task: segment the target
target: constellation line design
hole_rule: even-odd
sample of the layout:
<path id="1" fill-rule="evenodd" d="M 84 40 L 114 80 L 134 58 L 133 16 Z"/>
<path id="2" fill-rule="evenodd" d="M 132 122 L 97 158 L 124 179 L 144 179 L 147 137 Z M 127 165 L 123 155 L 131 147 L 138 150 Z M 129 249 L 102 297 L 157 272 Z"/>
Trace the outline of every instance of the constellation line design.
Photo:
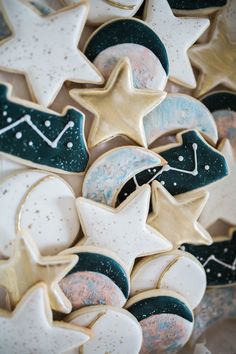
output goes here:
<path id="1" fill-rule="evenodd" d="M 204 269 L 205 267 L 209 262 L 210 261 L 212 260 L 217 263 L 223 266 L 232 270 L 236 270 L 236 258 L 235 258 L 233 263 L 232 264 L 232 265 L 226 263 L 222 261 L 221 261 L 218 259 L 213 255 L 209 256 L 207 260 L 206 260 L 203 265 Z"/>

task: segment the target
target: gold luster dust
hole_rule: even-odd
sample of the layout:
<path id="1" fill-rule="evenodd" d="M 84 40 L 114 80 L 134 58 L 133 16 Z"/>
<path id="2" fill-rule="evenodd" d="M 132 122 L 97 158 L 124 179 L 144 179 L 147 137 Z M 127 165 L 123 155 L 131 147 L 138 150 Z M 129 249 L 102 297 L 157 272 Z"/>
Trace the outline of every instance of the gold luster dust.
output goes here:
<path id="1" fill-rule="evenodd" d="M 198 97 L 203 95 L 218 85 L 221 84 L 232 90 L 236 91 L 236 42 L 232 42 L 229 38 L 227 32 L 227 27 L 222 20 L 217 23 L 214 31 L 209 42 L 209 43 L 193 46 L 189 51 L 189 55 L 192 62 L 200 71 L 197 88 L 195 94 Z"/>
<path id="2" fill-rule="evenodd" d="M 116 7 L 120 9 L 127 10 L 133 10 L 135 7 L 135 5 L 125 5 L 115 1 L 111 0 L 105 0 L 106 3 L 114 7 Z"/>

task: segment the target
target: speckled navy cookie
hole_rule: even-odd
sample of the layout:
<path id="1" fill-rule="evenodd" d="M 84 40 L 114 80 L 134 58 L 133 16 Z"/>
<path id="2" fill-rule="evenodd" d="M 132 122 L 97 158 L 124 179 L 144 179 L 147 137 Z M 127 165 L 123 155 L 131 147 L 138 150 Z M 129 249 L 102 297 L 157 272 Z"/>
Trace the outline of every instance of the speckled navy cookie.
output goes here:
<path id="1" fill-rule="evenodd" d="M 142 293 L 131 298 L 126 305 L 127 310 L 136 317 L 142 327 L 143 335 L 143 343 L 140 353 L 143 354 L 153 353 L 153 348 L 155 348 L 155 352 L 162 353 L 162 352 L 169 353 L 179 349 L 188 341 L 193 329 L 193 315 L 192 311 L 183 298 L 178 295 L 174 292 L 157 290 L 151 290 Z"/>
<path id="2" fill-rule="evenodd" d="M 209 246 L 197 246 L 186 244 L 182 246 L 187 251 L 192 254 L 201 262 L 205 269 L 207 277 L 207 286 L 222 286 L 231 285 L 236 283 L 236 228 L 231 233 L 231 235 L 228 239 L 220 237 L 215 239 L 213 244 Z"/>
<path id="3" fill-rule="evenodd" d="M 84 135 L 84 117 L 83 113 L 75 109 L 67 107 L 61 115 L 51 110 L 43 110 L 40 106 L 21 100 L 9 98 L 10 92 L 9 87 L 0 84 L 0 151 L 10 157 L 28 165 L 62 173 L 82 173 L 86 168 L 89 156 Z"/>
<path id="4" fill-rule="evenodd" d="M 90 305 L 109 305 L 119 307 L 123 307 L 128 298 L 130 290 L 130 282 L 129 277 L 124 267 L 119 261 L 114 258 L 104 250 L 100 251 L 98 249 L 76 252 L 76 247 L 66 251 L 66 253 L 76 253 L 79 257 L 79 261 L 77 264 L 60 283 L 60 285 L 65 294 L 71 302 L 74 310 Z"/>
<path id="5" fill-rule="evenodd" d="M 186 13 L 195 11 L 197 12 L 201 11 L 203 13 L 205 12 L 206 14 L 209 13 L 216 11 L 217 9 L 221 8 L 227 4 L 227 0 L 192 0 L 194 1 L 188 0 L 168 0 L 168 2 L 173 11 L 181 13 L 186 12 Z"/>
<path id="6" fill-rule="evenodd" d="M 177 144 L 170 144 L 153 150 L 162 156 L 169 163 L 161 167 L 156 167 L 148 169 L 138 174 L 124 185 L 119 194 L 117 199 L 117 203 L 121 202 L 138 187 L 146 183 L 150 183 L 155 179 L 161 183 L 172 195 L 176 195 L 190 191 L 205 186 L 222 178 L 228 174 L 227 162 L 222 154 L 208 144 L 196 130 L 189 130 L 184 132 L 177 134 Z"/>
<path id="7" fill-rule="evenodd" d="M 209 94 L 202 98 L 202 102 L 212 113 L 216 123 L 218 131 L 219 137 L 220 139 L 225 138 L 229 139 L 235 153 L 236 153 L 236 93 L 227 91 L 220 91 Z"/>

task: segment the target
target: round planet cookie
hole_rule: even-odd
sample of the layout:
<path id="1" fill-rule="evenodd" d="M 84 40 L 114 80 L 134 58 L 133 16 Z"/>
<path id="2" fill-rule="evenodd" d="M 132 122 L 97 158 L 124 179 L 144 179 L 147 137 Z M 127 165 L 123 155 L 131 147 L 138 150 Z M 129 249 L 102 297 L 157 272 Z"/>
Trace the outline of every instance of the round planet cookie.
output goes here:
<path id="1" fill-rule="evenodd" d="M 227 0 L 192 0 L 194 1 L 188 0 L 168 0 L 168 2 L 174 13 L 178 14 L 189 15 L 207 15 L 212 13 L 218 10 L 223 8 L 227 3 Z"/>
<path id="2" fill-rule="evenodd" d="M 140 354 L 151 354 L 155 349 L 155 353 L 171 353 L 175 352 L 184 346 L 190 338 L 193 328 L 194 322 L 193 313 L 190 307 L 184 298 L 174 292 L 166 290 L 150 290 L 131 297 L 126 305 L 126 309 L 137 318 L 142 328 L 143 334 L 143 340 Z"/>
<path id="3" fill-rule="evenodd" d="M 142 343 L 142 330 L 136 318 L 131 313 L 124 309 L 104 305 L 102 306 L 90 306 L 73 312 L 64 319 L 71 324 L 72 324 L 90 328 L 93 335 L 91 339 L 80 348 L 80 352 L 84 354 L 102 354 L 106 353 L 119 354 L 138 354 L 140 351 Z M 77 350 L 67 351 L 66 354 L 78 354 L 78 348 Z"/>
<path id="4" fill-rule="evenodd" d="M 166 162 L 157 154 L 144 148 L 133 146 L 126 146 L 113 149 L 100 156 L 91 166 L 86 173 L 83 184 L 82 193 L 83 197 L 108 205 L 113 206 L 116 199 L 116 194 L 120 188 L 136 174 L 146 169 L 156 166 L 161 166 Z"/>
<path id="5" fill-rule="evenodd" d="M 60 286 L 67 297 L 71 302 L 74 310 L 76 310 L 89 305 L 109 305 L 119 307 L 123 307 L 128 298 L 130 290 L 130 279 L 125 267 L 120 259 L 114 254 L 106 250 L 95 247 L 84 247 L 75 247 L 62 252 L 62 254 L 75 254 L 79 256 L 79 261 L 60 283 Z"/>
<path id="6" fill-rule="evenodd" d="M 117 17 L 132 17 L 138 10 L 143 2 L 143 0 L 90 0 L 90 8 L 87 20 L 90 24 L 94 25 L 98 25 Z M 61 0 L 67 5 L 75 4 L 80 2 L 82 0 Z"/>
<path id="7" fill-rule="evenodd" d="M 148 145 L 152 144 L 155 140 L 166 134 L 171 135 L 180 130 L 187 129 L 197 129 L 208 140 L 213 144 L 216 144 L 218 139 L 217 127 L 213 117 L 209 110 L 198 100 L 188 95 L 180 94 L 168 94 L 166 98 L 153 110 L 143 119 L 145 132 Z"/>
<path id="8" fill-rule="evenodd" d="M 192 309 L 196 308 L 199 304 L 205 292 L 206 286 L 206 275 L 203 267 L 199 261 L 189 253 L 176 250 L 162 254 L 146 257 L 144 258 L 136 264 L 131 275 L 131 296 L 144 291 L 155 289 L 172 290 L 184 297 L 185 297 Z"/>
<path id="9" fill-rule="evenodd" d="M 234 92 L 226 91 L 217 91 L 207 95 L 202 98 L 202 103 L 209 109 L 212 114 L 217 126 L 219 138 L 228 138 L 233 148 L 234 153 L 236 154 L 236 95 Z"/>
<path id="10" fill-rule="evenodd" d="M 163 44 L 155 32 L 142 21 L 135 19 L 117 19 L 108 22 L 98 28 L 91 36 L 86 43 L 84 51 L 86 56 L 90 59 L 106 79 L 107 79 L 119 60 L 124 57 L 128 57 L 131 63 L 134 87 L 141 89 L 163 90 L 167 82 L 169 71 L 169 64 L 166 50 Z"/>

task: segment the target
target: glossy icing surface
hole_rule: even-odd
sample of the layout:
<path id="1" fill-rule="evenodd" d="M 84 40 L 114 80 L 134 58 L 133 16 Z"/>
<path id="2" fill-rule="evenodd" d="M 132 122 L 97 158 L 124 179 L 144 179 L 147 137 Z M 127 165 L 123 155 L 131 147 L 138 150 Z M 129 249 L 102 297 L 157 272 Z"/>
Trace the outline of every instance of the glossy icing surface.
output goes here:
<path id="1" fill-rule="evenodd" d="M 168 2 L 172 9 L 181 10 L 192 10 L 205 9 L 213 7 L 222 7 L 226 5 L 227 1 L 228 0 L 192 0 L 194 1 L 187 0 L 180 0 L 182 1 L 176 0 L 168 0 Z"/>

